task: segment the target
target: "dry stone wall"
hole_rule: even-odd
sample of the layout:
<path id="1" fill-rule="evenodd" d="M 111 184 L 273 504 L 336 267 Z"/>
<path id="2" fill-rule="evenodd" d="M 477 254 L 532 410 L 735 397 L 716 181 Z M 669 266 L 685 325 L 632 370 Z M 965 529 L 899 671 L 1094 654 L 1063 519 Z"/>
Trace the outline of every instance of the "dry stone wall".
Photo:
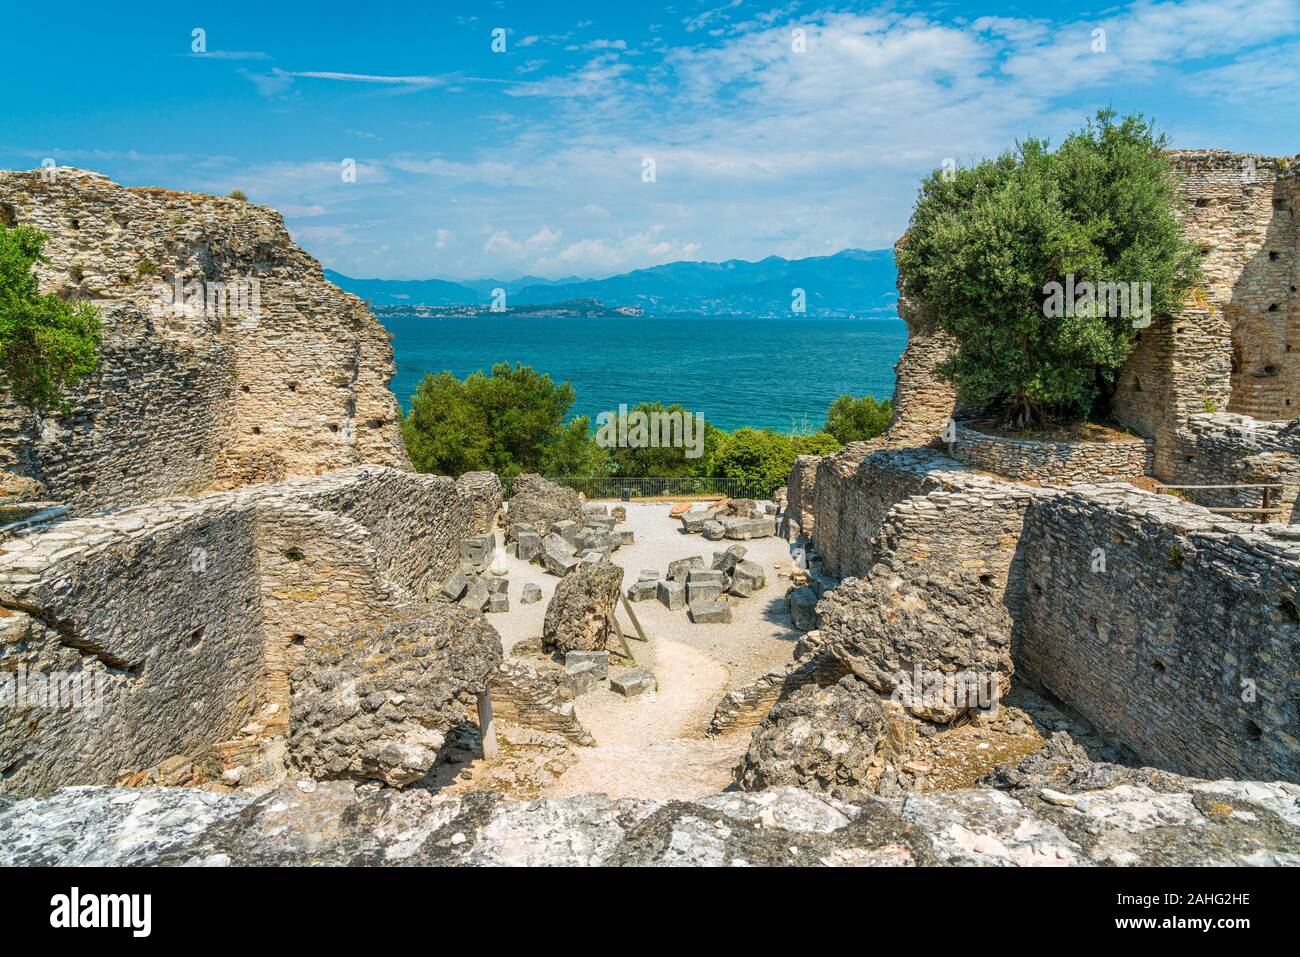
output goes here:
<path id="1" fill-rule="evenodd" d="M 1106 442 L 1050 442 L 1026 440 L 994 435 L 957 425 L 954 429 L 955 440 L 950 447 L 953 458 L 976 469 L 986 470 L 1016 480 L 1062 483 L 1100 480 L 1107 477 L 1138 476 L 1150 474 L 1153 464 L 1153 442 L 1142 437 Z"/>
<path id="2" fill-rule="evenodd" d="M 291 241 L 278 212 L 240 200 L 157 189 L 129 189 L 91 172 L 61 168 L 49 171 L 0 173 L 0 221 L 35 226 L 47 234 L 49 264 L 36 267 L 42 290 L 96 305 L 105 319 L 106 336 L 99 370 L 78 387 L 69 416 L 41 418 L 12 404 L 0 409 L 0 467 L 40 481 L 47 497 L 82 512 L 181 493 L 188 494 L 329 471 L 367 462 L 409 468 L 397 424 L 398 406 L 387 386 L 394 370 L 389 336 L 360 300 L 325 281 L 319 264 Z M 178 281 L 182 291 L 179 308 L 171 308 Z"/>
<path id="3" fill-rule="evenodd" d="M 26 795 L 73 783 L 112 783 L 124 772 L 148 767 L 177 754 L 197 756 L 234 736 L 256 713 L 272 705 L 273 722 L 287 722 L 288 675 L 310 644 L 348 629 L 371 626 L 407 609 L 459 562 L 459 541 L 475 527 L 475 508 L 449 480 L 369 465 L 313 479 L 219 493 L 196 499 L 173 498 L 113 513 L 71 520 L 15 536 L 0 545 L 0 664 L 5 672 L 83 673 L 96 683 L 101 707 L 90 721 L 85 709 L 51 708 L 38 701 L 0 711 L 0 791 Z"/>
<path id="4" fill-rule="evenodd" d="M 1194 506 L 1124 486 L 1075 486 L 1062 494 L 1036 498 L 1028 509 L 1023 546 L 1028 589 L 1016 657 L 1019 668 L 1101 731 L 1154 765 L 1174 771 L 1300 781 L 1300 691 L 1295 665 L 1300 658 L 1300 538 L 1291 526 L 1253 526 L 1219 519 Z"/>

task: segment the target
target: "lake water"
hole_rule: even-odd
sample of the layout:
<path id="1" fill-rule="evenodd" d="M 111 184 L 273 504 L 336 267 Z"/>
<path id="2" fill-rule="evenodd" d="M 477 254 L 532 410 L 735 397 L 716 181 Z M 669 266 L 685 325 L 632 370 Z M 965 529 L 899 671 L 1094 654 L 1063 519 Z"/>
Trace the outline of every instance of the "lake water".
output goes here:
<path id="1" fill-rule="evenodd" d="M 906 325 L 899 319 L 757 319 L 693 316 L 640 318 L 558 319 L 385 316 L 382 321 L 393 334 L 397 371 L 391 386 L 405 409 L 423 374 L 448 370 L 460 378 L 500 361 L 521 362 L 560 381 L 569 380 L 577 393 L 572 414 L 595 416 L 602 411 L 646 401 L 677 402 L 725 430 L 748 426 L 785 430 L 820 427 L 830 402 L 843 393 L 890 398 L 894 383 L 893 367 L 906 343 Z"/>

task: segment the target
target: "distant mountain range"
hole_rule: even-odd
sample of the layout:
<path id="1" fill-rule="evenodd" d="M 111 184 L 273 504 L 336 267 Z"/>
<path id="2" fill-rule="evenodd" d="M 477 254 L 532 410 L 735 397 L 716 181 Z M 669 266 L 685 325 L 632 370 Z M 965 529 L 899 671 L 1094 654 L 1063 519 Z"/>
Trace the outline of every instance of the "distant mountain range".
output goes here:
<path id="1" fill-rule="evenodd" d="M 472 281 L 355 279 L 327 269 L 325 278 L 377 306 L 489 306 L 494 288 L 505 289 L 507 306 L 545 304 L 594 299 L 611 308 L 636 307 L 648 314 L 676 313 L 789 315 L 795 288 L 805 290 L 808 315 L 894 316 L 896 296 L 893 251 L 847 249 L 833 255 L 792 260 L 772 256 L 755 263 L 736 259 L 718 263 L 679 261 L 597 280 L 569 277 L 552 281 L 529 275 L 512 281 L 485 279 Z"/>

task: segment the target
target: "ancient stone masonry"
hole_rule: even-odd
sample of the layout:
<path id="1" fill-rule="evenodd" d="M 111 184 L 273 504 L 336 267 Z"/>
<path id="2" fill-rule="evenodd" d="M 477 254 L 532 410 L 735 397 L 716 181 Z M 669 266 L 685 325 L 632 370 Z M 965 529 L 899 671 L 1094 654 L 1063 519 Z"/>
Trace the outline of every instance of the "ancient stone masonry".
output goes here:
<path id="1" fill-rule="evenodd" d="M 1300 655 L 1300 541 L 1292 525 L 1253 526 L 1218 519 L 1194 506 L 1119 485 L 1097 487 L 1074 486 L 1065 494 L 1035 498 L 1026 517 L 1023 547 L 1028 590 L 1016 653 L 1017 666 L 1099 729 L 1153 764 L 1170 770 L 1265 779 L 1300 780 L 1300 725 L 1296 665 Z"/>
<path id="2" fill-rule="evenodd" d="M 0 172 L 0 222 L 33 225 L 47 234 L 49 264 L 36 267 L 42 290 L 97 305 L 106 323 L 100 370 L 78 386 L 70 415 L 42 417 L 11 405 L 0 409 L 0 468 L 41 482 L 44 496 L 81 513 L 179 493 L 191 494 L 372 463 L 408 468 L 398 426 L 399 408 L 387 385 L 394 369 L 389 336 L 359 300 L 325 281 L 319 264 L 291 241 L 278 212 L 240 200 L 157 189 L 126 189 L 97 174 L 63 168 L 23 173 Z M 180 305 L 172 306 L 179 285 Z"/>
<path id="3" fill-rule="evenodd" d="M 1096 480 L 1107 477 L 1150 475 L 1153 464 L 1153 442 L 1140 437 L 1104 442 L 1051 442 L 1024 440 L 985 433 L 957 424 L 953 431 L 956 440 L 950 446 L 952 457 L 976 469 L 986 470 L 1013 479 L 1059 483 Z"/>
<path id="4" fill-rule="evenodd" d="M 1190 416 L 1217 411 L 1237 412 L 1262 420 L 1292 419 L 1300 408 L 1300 363 L 1294 351 L 1300 329 L 1300 298 L 1296 291 L 1300 266 L 1300 160 L 1216 151 L 1174 151 L 1170 156 L 1179 174 L 1184 232 L 1204 251 L 1205 286 L 1195 291 L 1176 317 L 1155 317 L 1151 326 L 1142 330 L 1134 352 L 1119 373 L 1113 404 L 1118 419 L 1156 441 L 1155 473 L 1167 481 L 1184 482 L 1181 430 Z"/>
<path id="5" fill-rule="evenodd" d="M 1300 425 L 1294 419 L 1288 422 L 1269 422 L 1234 413 L 1207 413 L 1190 417 L 1175 434 L 1173 450 L 1180 459 L 1175 466 L 1179 484 L 1198 485 L 1250 484 L 1281 484 L 1283 488 L 1269 491 L 1271 504 L 1286 509 L 1281 515 L 1269 516 L 1268 521 L 1297 522 L 1300 518 L 1294 510 L 1300 485 Z M 1201 505 L 1223 507 L 1260 505 L 1262 501 L 1261 489 L 1192 489 L 1183 493 Z M 1259 516 L 1244 512 L 1232 516 L 1243 521 L 1259 521 Z"/>
<path id="6" fill-rule="evenodd" d="M 474 504 L 462 498 L 452 480 L 377 467 L 361 467 L 312 478 L 188 499 L 174 498 L 106 515 L 70 520 L 13 537 L 0 547 L 0 656 L 6 673 L 81 675 L 94 682 L 98 711 L 44 707 L 42 702 L 7 709 L 0 730 L 0 791 L 29 795 L 67 784 L 106 783 L 179 754 L 209 762 L 257 714 L 261 730 L 283 729 L 288 720 L 289 674 L 312 644 L 356 627 L 374 627 L 417 606 L 460 559 L 457 543 L 474 528 Z"/>
<path id="7" fill-rule="evenodd" d="M 324 782 L 305 788 L 289 784 L 261 797 L 183 789 L 76 789 L 0 807 L 0 864 L 7 866 L 166 865 L 249 866 L 337 865 L 622 866 L 686 865 L 857 866 L 882 865 L 959 866 L 1232 865 L 1280 866 L 1300 864 L 1300 786 L 1196 779 L 1105 765 L 1070 764 L 1045 771 L 1032 767 L 979 787 L 891 800 L 868 798 L 851 803 L 792 787 L 713 795 L 690 801 L 615 800 L 602 795 L 520 802 L 485 793 L 439 798 L 421 789 L 361 791 L 350 782 Z"/>
<path id="8" fill-rule="evenodd" d="M 936 367 L 956 353 L 957 341 L 940 328 L 937 319 L 929 309 L 909 296 L 906 289 L 906 278 L 900 269 L 897 282 L 899 292 L 898 311 L 908 328 L 908 344 L 895 369 L 896 381 L 893 399 L 893 416 L 887 438 L 891 445 L 903 447 L 924 445 L 938 437 L 948 419 L 952 417 L 957 400 L 955 388 L 937 374 Z M 905 235 L 896 245 L 896 249 L 906 242 Z"/>

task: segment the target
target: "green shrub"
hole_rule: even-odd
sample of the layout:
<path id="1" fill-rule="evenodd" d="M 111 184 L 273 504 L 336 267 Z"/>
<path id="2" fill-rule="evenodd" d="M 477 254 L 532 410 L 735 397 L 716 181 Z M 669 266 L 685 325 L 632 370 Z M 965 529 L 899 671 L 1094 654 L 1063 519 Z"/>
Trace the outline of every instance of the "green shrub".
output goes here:
<path id="1" fill-rule="evenodd" d="M 1112 111 L 1104 110 L 1052 152 L 1045 141 L 1029 139 L 998 157 L 946 177 L 937 171 L 925 181 L 898 259 L 909 293 L 933 309 L 940 325 L 958 341 L 957 355 L 938 369 L 971 402 L 998 400 L 1008 421 L 1039 425 L 1056 417 L 1077 418 L 1097 411 L 1093 404 L 1109 393 L 1116 371 L 1130 353 L 1137 334 L 1133 319 L 1085 304 L 1071 316 L 1049 317 L 1047 285 L 1073 275 L 1075 283 L 1150 283 L 1151 317 L 1170 315 L 1199 274 L 1196 248 L 1182 236 L 1176 216 L 1176 176 L 1163 151 L 1166 139 L 1139 115 L 1116 122 Z"/>
<path id="2" fill-rule="evenodd" d="M 237 200 L 247 202 L 248 198 L 244 191 L 239 188 L 234 188 L 228 195 L 228 197 Z"/>
<path id="3" fill-rule="evenodd" d="M 828 409 L 823 431 L 833 436 L 842 444 L 874 438 L 883 433 L 888 427 L 892 418 L 892 400 L 878 400 L 869 395 L 856 398 L 849 395 L 840 395 Z"/>
<path id="4" fill-rule="evenodd" d="M 66 391 L 97 367 L 103 327 L 97 310 L 88 303 L 69 303 L 51 294 L 41 295 L 33 268 L 36 262 L 49 262 L 42 254 L 46 236 L 31 226 L 0 227 L 0 376 L 16 402 L 46 413 L 62 407 Z"/>
<path id="5" fill-rule="evenodd" d="M 822 455 L 835 451 L 840 444 L 835 437 L 824 432 L 811 435 L 787 435 L 766 430 L 744 428 L 722 435 L 709 463 L 712 475 L 740 480 L 747 497 L 768 497 L 778 488 L 786 484 L 796 457 L 803 454 Z"/>

